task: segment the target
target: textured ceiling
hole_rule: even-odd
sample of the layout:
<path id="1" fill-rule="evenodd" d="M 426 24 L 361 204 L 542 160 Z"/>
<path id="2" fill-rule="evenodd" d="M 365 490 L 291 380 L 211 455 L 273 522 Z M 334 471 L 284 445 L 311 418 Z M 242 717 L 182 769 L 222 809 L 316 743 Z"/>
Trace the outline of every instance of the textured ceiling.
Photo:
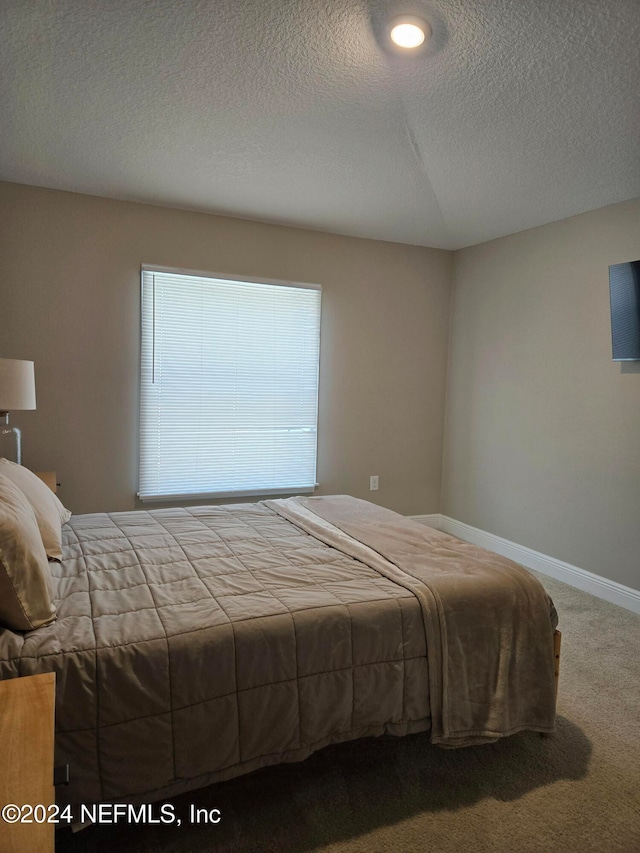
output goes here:
<path id="1" fill-rule="evenodd" d="M 462 247 L 640 195 L 640 0 L 297 0 L 0 0 L 0 177 L 10 181 L 225 214 L 351 235 L 446 248 Z M 429 19 L 434 37 L 418 58 L 398 57 L 383 43 L 386 20 L 407 10 Z"/>

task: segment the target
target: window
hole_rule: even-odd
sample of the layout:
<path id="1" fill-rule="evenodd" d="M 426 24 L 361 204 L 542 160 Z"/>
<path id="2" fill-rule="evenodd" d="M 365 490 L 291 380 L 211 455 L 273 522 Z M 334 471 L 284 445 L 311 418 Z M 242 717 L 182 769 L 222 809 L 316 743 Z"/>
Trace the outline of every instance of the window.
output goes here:
<path id="1" fill-rule="evenodd" d="M 228 280 L 203 273 L 142 268 L 142 310 L 139 497 L 144 500 L 313 492 L 316 480 L 317 415 L 321 292 L 319 286 L 236 279 Z"/>

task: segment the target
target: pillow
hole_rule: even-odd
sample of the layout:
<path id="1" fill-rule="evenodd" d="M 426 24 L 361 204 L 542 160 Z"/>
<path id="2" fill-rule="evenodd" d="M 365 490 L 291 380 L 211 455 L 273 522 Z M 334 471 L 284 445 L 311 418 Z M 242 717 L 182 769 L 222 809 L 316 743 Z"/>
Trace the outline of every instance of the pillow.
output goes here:
<path id="1" fill-rule="evenodd" d="M 25 495 L 34 512 L 47 556 L 52 559 L 60 560 L 62 556 L 61 526 L 71 518 L 71 512 L 66 509 L 51 489 L 42 480 L 26 468 L 3 458 L 0 461 L 0 473 L 13 482 Z"/>
<path id="2" fill-rule="evenodd" d="M 55 609 L 51 603 L 49 566 L 34 512 L 24 494 L 10 479 L 0 474 L 0 623 L 13 630 L 26 631 L 48 624 L 55 619 Z"/>

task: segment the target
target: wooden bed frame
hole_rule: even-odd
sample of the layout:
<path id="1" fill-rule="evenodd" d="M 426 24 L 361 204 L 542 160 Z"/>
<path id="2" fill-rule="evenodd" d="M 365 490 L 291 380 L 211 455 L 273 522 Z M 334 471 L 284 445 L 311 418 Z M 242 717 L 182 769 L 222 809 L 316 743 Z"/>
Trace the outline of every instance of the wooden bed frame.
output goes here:
<path id="1" fill-rule="evenodd" d="M 559 672 L 560 656 L 562 636 L 561 632 L 555 629 L 553 637 L 554 670 L 555 684 L 555 690 L 556 704 L 557 702 L 557 698 L 559 678 Z"/>

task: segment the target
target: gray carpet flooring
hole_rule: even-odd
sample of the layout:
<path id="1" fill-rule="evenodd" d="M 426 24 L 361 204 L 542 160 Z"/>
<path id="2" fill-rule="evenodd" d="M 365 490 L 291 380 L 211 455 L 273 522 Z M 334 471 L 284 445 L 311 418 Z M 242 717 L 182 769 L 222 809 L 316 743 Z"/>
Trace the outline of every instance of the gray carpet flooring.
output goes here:
<path id="1" fill-rule="evenodd" d="M 67 830 L 57 833 L 57 853 L 103 851 L 252 853 L 256 851 L 325 851 L 329 853 L 512 853 L 640 853 L 640 616 L 540 575 L 558 609 L 563 636 L 557 730 L 552 737 L 523 733 L 492 745 L 445 751 L 430 745 L 426 734 L 398 738 L 375 738 L 329 747 L 298 764 L 275 767 L 173 799 L 181 827 L 95 826 L 74 835 Z M 190 805 L 200 809 L 220 809 L 221 821 L 216 825 L 190 824 Z"/>

